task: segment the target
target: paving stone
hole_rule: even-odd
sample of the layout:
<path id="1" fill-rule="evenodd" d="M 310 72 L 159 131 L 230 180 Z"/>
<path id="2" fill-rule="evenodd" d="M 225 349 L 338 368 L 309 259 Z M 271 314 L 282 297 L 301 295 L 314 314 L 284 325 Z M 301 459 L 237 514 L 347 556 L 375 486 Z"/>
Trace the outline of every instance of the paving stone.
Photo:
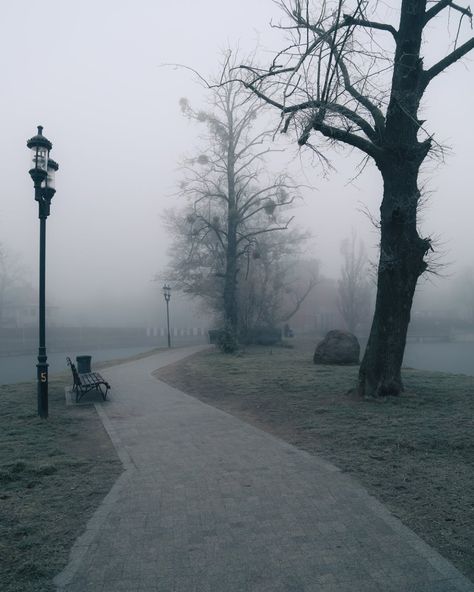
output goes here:
<path id="1" fill-rule="evenodd" d="M 58 592 L 467 592 L 474 592 L 474 585 L 393 516 L 349 476 L 323 460 L 299 450 L 277 438 L 157 381 L 150 372 L 198 350 L 186 348 L 162 353 L 103 371 L 114 387 L 109 402 L 97 408 L 126 469 L 104 501 L 73 548 L 69 564 L 56 580 Z"/>

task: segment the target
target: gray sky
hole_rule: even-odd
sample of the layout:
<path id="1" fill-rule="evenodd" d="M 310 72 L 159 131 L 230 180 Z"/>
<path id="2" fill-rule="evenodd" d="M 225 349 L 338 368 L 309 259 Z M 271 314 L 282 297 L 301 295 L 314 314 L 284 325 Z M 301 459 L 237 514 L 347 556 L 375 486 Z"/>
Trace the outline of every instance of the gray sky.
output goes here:
<path id="1" fill-rule="evenodd" d="M 164 266 L 167 241 L 159 218 L 162 211 L 177 201 L 172 195 L 179 179 L 178 161 L 195 146 L 198 130 L 181 115 L 177 100 L 184 95 L 198 105 L 203 93 L 188 72 L 158 66 L 171 61 L 186 64 L 206 74 L 215 72 L 221 49 L 239 42 L 241 48 L 281 46 L 279 33 L 269 31 L 268 22 L 280 16 L 273 0 L 209 0 L 169 2 L 162 0 L 82 0 L 79 4 L 64 0 L 18 0 L 4 4 L 0 29 L 2 85 L 2 138 L 0 156 L 3 183 L 0 195 L 0 240 L 20 254 L 36 281 L 38 233 L 37 209 L 29 176 L 26 143 L 40 123 L 54 146 L 51 156 L 60 163 L 56 194 L 48 224 L 48 299 L 75 310 L 84 320 L 91 306 L 132 315 L 131 302 L 140 310 L 159 295 L 159 286 L 149 281 Z M 425 232 L 440 235 L 447 253 L 445 259 L 459 266 L 473 263 L 472 140 L 473 125 L 469 110 L 474 88 L 472 56 L 440 77 L 433 85 L 425 101 L 424 117 L 438 140 L 454 148 L 445 163 L 429 164 L 430 204 L 423 216 Z M 297 219 L 317 236 L 314 255 L 322 260 L 322 273 L 337 276 L 340 264 L 339 243 L 355 226 L 371 247 L 378 238 L 359 209 L 363 203 L 377 216 L 382 182 L 372 166 L 353 185 L 347 184 L 353 173 L 354 156 L 335 155 L 333 161 L 338 171 L 325 180 L 304 155 L 305 175 L 301 174 L 294 146 L 287 157 L 300 181 L 314 185 L 314 191 L 305 192 L 305 203 L 298 208 Z M 443 26 L 432 31 L 436 49 L 441 48 Z"/>

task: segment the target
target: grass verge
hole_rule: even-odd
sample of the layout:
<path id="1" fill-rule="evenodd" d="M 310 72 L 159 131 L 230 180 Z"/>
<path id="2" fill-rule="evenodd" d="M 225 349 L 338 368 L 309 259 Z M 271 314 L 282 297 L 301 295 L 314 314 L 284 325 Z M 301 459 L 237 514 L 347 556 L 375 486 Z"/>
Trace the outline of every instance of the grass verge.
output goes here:
<path id="1" fill-rule="evenodd" d="M 381 400 L 361 400 L 344 394 L 355 385 L 358 367 L 315 366 L 312 362 L 312 351 L 306 342 L 291 349 L 256 347 L 234 356 L 228 356 L 214 350 L 204 352 L 155 372 L 158 378 L 206 402 L 254 424 L 309 452 L 320 455 L 350 473 L 407 525 L 469 577 L 474 580 L 474 395 L 474 377 L 413 370 L 404 370 L 405 392 L 401 397 Z"/>
<path id="2" fill-rule="evenodd" d="M 55 590 L 51 580 L 66 564 L 71 546 L 122 470 L 122 466 L 93 406 L 65 407 L 64 387 L 71 382 L 68 375 L 49 377 L 49 419 L 41 420 L 36 415 L 36 383 L 28 383 L 0 386 L 0 591 L 5 592 L 43 592 Z"/>

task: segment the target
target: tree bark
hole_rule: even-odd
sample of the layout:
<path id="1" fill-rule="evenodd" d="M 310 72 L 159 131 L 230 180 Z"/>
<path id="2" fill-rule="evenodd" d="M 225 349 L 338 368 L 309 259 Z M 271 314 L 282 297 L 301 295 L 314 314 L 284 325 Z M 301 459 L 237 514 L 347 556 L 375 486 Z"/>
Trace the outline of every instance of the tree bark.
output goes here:
<path id="1" fill-rule="evenodd" d="M 237 287 L 237 275 L 238 271 L 237 260 L 237 229 L 234 210 L 228 212 L 228 230 L 226 257 L 226 268 L 224 284 L 224 320 L 226 328 L 230 330 L 234 338 L 237 338 L 238 322 Z"/>
<path id="2" fill-rule="evenodd" d="M 381 237 L 376 304 L 370 335 L 359 373 L 359 393 L 363 396 L 377 396 L 396 395 L 403 391 L 401 371 L 412 302 L 418 278 L 427 268 L 424 257 L 430 248 L 430 241 L 419 236 L 417 229 L 417 209 L 420 193 L 417 184 L 420 167 L 431 146 L 431 141 L 419 142 L 417 137 L 419 132 L 418 109 L 424 91 L 422 62 L 420 52 L 426 4 L 426 0 L 402 0 L 400 25 L 398 30 L 390 99 L 387 111 L 386 124 L 381 144 L 382 154 L 376 161 L 383 178 L 384 192 L 380 210 Z"/>
<path id="3" fill-rule="evenodd" d="M 398 395 L 403 389 L 401 370 L 412 303 L 418 278 L 425 270 L 427 266 L 424 258 L 430 247 L 430 241 L 419 236 L 417 229 L 416 214 L 420 194 L 417 186 L 418 168 L 423 158 L 421 154 L 413 158 L 406 154 L 398 159 L 393 154 L 380 167 L 384 182 L 384 193 L 381 209 L 381 240 L 376 305 L 370 335 L 359 373 L 359 392 L 362 396 L 377 397 L 389 395 Z"/>

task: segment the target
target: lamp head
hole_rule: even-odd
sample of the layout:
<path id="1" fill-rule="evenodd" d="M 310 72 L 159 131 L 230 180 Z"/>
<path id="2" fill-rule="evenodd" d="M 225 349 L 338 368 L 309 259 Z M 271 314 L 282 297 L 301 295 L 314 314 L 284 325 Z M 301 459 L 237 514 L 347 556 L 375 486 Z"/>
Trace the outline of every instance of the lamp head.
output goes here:
<path id="1" fill-rule="evenodd" d="M 27 146 L 31 151 L 31 163 L 30 174 L 35 182 L 38 183 L 42 181 L 47 177 L 48 171 L 48 167 L 49 153 L 52 148 L 52 143 L 42 134 L 43 126 L 38 126 L 36 135 L 31 138 L 27 141 Z"/>

